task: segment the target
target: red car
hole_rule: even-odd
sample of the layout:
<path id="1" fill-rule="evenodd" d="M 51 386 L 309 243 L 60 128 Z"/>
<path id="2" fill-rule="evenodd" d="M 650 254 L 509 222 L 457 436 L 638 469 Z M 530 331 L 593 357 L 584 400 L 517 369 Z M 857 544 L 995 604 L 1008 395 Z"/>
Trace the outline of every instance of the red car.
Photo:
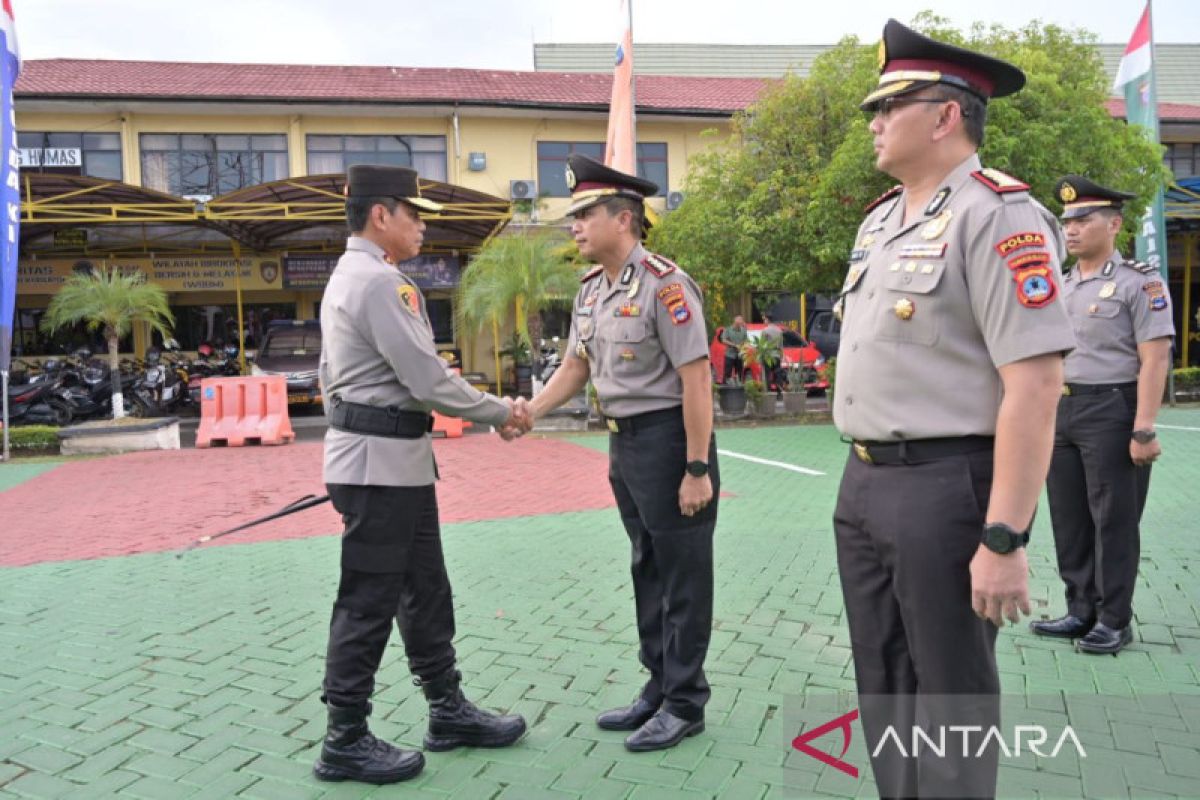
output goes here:
<path id="1" fill-rule="evenodd" d="M 828 388 L 828 382 L 825 378 L 825 359 L 815 345 L 804 340 L 797 332 L 783 327 L 782 358 L 782 367 L 787 368 L 796 365 L 801 365 L 801 380 L 805 389 L 811 394 Z M 710 347 L 710 361 L 716 383 L 723 383 L 724 377 L 726 345 L 720 340 L 725 328 L 717 328 Z M 756 341 L 765 327 L 762 323 L 746 324 L 748 338 L 750 342 Z M 762 381 L 762 369 L 757 363 L 746 367 L 747 377 Z"/>

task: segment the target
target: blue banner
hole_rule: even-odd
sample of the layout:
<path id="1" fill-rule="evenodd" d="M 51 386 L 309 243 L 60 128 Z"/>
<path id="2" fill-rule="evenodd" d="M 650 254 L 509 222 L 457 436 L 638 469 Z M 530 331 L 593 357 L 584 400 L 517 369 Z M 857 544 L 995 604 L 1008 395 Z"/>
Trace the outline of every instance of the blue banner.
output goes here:
<path id="1" fill-rule="evenodd" d="M 0 206 L 3 210 L 3 223 L 0 227 L 0 371 L 8 371 L 10 364 L 18 262 L 20 210 L 20 187 L 18 165 L 19 156 L 13 99 L 13 87 L 19 72 L 20 65 L 10 4 L 5 0 L 0 16 L 0 37 L 3 41 L 0 47 L 0 93 L 2 100 L 0 111 L 0 154 L 2 158 L 2 180 L 0 184 Z"/>

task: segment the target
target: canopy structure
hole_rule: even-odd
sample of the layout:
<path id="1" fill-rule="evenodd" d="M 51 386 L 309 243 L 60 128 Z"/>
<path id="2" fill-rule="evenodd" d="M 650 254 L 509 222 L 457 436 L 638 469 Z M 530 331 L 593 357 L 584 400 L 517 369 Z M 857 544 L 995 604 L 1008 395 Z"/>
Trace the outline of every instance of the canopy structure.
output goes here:
<path id="1" fill-rule="evenodd" d="M 1169 230 L 1200 230 L 1200 176 L 1180 180 L 1168 188 L 1165 194 L 1164 203 L 1165 214 Z"/>
<path id="2" fill-rule="evenodd" d="M 191 200 L 120 182 L 89 177 L 40 173 L 22 174 L 21 247 L 22 255 L 132 255 L 152 252 L 189 253 L 227 252 L 235 250 L 341 251 L 346 235 L 343 194 L 344 174 L 334 174 L 285 179 L 242 189 L 202 202 Z M 421 180 L 422 195 L 446 206 L 441 213 L 426 217 L 425 253 L 473 253 L 507 224 L 512 217 L 511 203 L 491 195 L 442 182 Z"/>

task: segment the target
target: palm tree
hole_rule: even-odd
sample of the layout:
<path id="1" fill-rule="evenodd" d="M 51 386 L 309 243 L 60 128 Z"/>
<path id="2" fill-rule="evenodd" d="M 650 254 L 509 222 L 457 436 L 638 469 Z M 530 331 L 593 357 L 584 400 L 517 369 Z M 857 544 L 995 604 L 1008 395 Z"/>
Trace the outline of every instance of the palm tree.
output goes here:
<path id="1" fill-rule="evenodd" d="M 558 231 L 527 230 L 491 239 L 472 261 L 460 284 L 456 306 L 460 322 L 468 330 L 478 334 L 490 322 L 500 323 L 511 313 L 515 315 L 516 336 L 532 349 L 540 342 L 542 331 L 541 313 L 549 307 L 569 305 L 577 289 L 581 266 L 570 257 L 571 245 Z"/>
<path id="2" fill-rule="evenodd" d="M 167 293 L 159 286 L 147 282 L 141 272 L 122 273 L 120 268 L 102 269 L 69 277 L 51 301 L 41 324 L 44 330 L 51 333 L 61 328 L 85 322 L 89 331 L 102 329 L 108 348 L 110 374 L 113 386 L 112 402 L 114 419 L 125 416 L 120 386 L 119 340 L 129 333 L 134 322 L 145 322 L 165 338 L 170 337 L 174 319 L 168 307 Z"/>

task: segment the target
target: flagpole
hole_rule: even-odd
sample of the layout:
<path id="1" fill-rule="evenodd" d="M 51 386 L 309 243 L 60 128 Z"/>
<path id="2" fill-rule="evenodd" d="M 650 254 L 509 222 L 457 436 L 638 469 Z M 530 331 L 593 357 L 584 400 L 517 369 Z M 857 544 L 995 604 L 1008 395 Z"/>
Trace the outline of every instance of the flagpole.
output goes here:
<path id="1" fill-rule="evenodd" d="M 1152 111 L 1153 133 L 1153 141 L 1158 144 L 1161 140 L 1159 121 L 1157 91 L 1157 75 L 1156 71 L 1157 61 L 1154 32 L 1152 0 L 1147 0 L 1146 10 L 1148 26 L 1149 45 L 1151 57 L 1150 94 L 1149 102 Z M 1176 407 L 1174 371 L 1174 353 L 1170 352 L 1166 388 L 1169 406 Z M 1160 271 L 1167 293 L 1170 293 L 1168 256 L 1169 247 L 1161 253 L 1161 267 Z M 1161 206 L 1164 193 L 1163 187 L 1159 186 L 1156 191 L 1156 196 L 1152 202 Z M 1161 221 L 1165 229 L 1165 213 Z M 1164 243 L 1167 238 L 1164 229 L 1163 236 Z M 1174 349 L 1174 342 L 1172 342 L 1172 352 Z M 1188 314 L 1185 309 L 1183 315 Z"/>
<path id="2" fill-rule="evenodd" d="M 631 102 L 630 106 L 631 130 L 633 153 L 633 171 L 636 176 L 637 171 L 636 96 L 636 60 L 631 64 L 630 83 Z M 633 58 L 632 47 L 633 39 L 632 10 L 633 0 L 628 0 L 627 10 L 628 14 L 628 28 L 630 32 L 630 39 L 631 51 L 628 57 Z"/>

